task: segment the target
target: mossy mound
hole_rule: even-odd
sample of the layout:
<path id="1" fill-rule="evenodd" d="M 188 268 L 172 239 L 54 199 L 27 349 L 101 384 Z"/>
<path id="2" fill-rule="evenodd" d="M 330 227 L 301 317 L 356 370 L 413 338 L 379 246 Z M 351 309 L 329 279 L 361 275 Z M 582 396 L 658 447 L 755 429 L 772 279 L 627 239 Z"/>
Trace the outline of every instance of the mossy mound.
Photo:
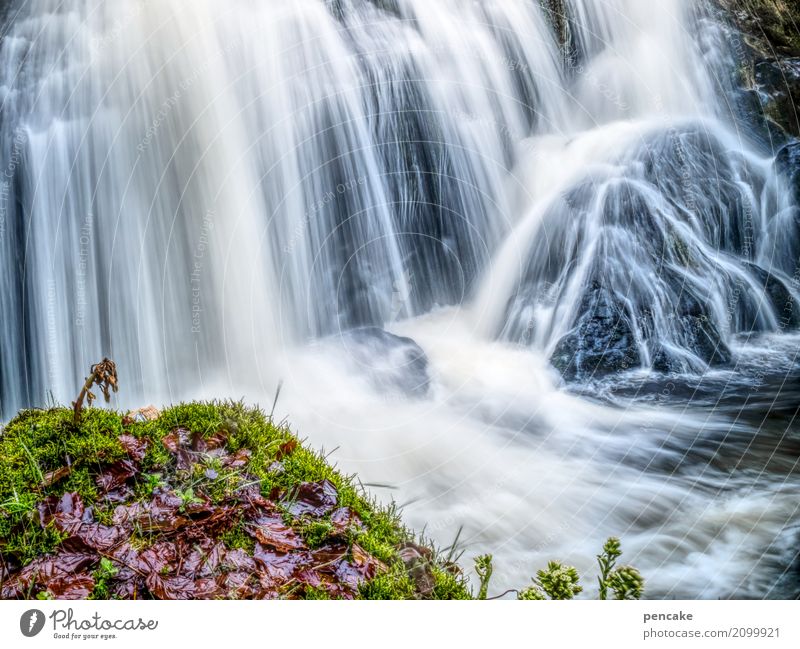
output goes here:
<path id="1" fill-rule="evenodd" d="M 440 558 L 430 547 L 415 542 L 393 508 L 377 505 L 352 478 L 339 472 L 318 453 L 304 446 L 285 426 L 275 424 L 262 412 L 238 402 L 178 404 L 149 420 L 100 409 L 85 410 L 79 424 L 73 423 L 72 409 L 25 410 L 6 426 L 0 438 L 0 586 L 3 598 L 293 598 L 442 599 L 471 597 L 458 568 Z"/>

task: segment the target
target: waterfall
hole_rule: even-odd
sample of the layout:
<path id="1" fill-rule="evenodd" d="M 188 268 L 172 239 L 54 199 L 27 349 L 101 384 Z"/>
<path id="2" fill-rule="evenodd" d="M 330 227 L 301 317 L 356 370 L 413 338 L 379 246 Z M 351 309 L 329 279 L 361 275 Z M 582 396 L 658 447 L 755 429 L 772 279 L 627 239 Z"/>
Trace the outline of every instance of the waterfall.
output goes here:
<path id="1" fill-rule="evenodd" d="M 395 423 L 411 445 L 421 416 L 438 423 L 443 431 L 475 440 L 486 431 L 574 429 L 573 442 L 553 440 L 551 469 L 578 470 L 569 450 L 580 438 L 608 441 L 609 430 L 632 425 L 628 416 L 590 405 L 560 389 L 561 379 L 578 384 L 619 372 L 695 377 L 752 356 L 759 335 L 788 334 L 798 326 L 798 212 L 765 144 L 731 115 L 733 60 L 722 26 L 702 0 L 228 0 L 14 0 L 6 8 L 0 53 L 0 165 L 3 169 L 0 205 L 0 408 L 5 419 L 22 407 L 70 401 L 90 365 L 107 355 L 117 361 L 125 406 L 210 395 L 268 398 L 279 378 L 295 378 L 298 396 L 286 396 L 291 417 L 327 441 L 373 432 Z M 375 397 L 330 349 L 329 340 L 381 329 L 406 336 L 400 360 L 430 374 L 430 403 L 385 401 L 367 416 Z M 427 493 L 441 486 L 453 448 L 442 440 L 440 474 L 433 459 L 422 471 L 388 435 L 349 456 L 356 464 L 373 451 L 400 483 L 424 473 Z M 686 501 L 686 493 L 673 485 L 668 501 L 654 516 L 663 534 L 671 509 Z M 571 494 L 563 507 L 575 509 L 589 493 L 588 485 Z M 380 347 L 348 356 L 368 365 L 381 355 Z M 673 425 L 663 408 L 651 419 L 661 432 Z M 359 417 L 339 413 L 343 400 L 359 406 Z M 523 408 L 522 387 L 541 395 Z M 582 465 L 588 484 L 602 475 Z M 629 510 L 618 514 L 626 525 L 639 515 Z M 462 514 L 465 501 L 441 500 Z"/>

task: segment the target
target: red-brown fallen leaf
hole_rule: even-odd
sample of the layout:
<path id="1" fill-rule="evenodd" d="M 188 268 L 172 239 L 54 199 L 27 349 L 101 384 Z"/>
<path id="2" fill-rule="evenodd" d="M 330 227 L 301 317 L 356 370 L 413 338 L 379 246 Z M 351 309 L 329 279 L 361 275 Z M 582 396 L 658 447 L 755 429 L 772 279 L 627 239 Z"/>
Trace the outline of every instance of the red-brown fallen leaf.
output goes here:
<path id="1" fill-rule="evenodd" d="M 130 459 L 121 460 L 104 469 L 96 478 L 96 482 L 101 493 L 105 493 L 121 487 L 132 477 L 140 471 Z"/>
<path id="2" fill-rule="evenodd" d="M 367 552 L 360 546 L 357 543 L 353 543 L 350 549 L 353 562 L 362 573 L 365 579 L 370 580 L 380 573 L 386 572 L 389 568 L 381 561 Z"/>
<path id="3" fill-rule="evenodd" d="M 180 449 L 186 447 L 191 437 L 191 432 L 184 428 L 179 428 L 172 429 L 172 431 L 162 438 L 162 444 L 171 454 L 177 454 Z"/>
<path id="4" fill-rule="evenodd" d="M 144 589 L 144 581 L 139 563 L 139 552 L 131 546 L 130 542 L 125 542 L 110 552 L 107 556 L 118 569 L 111 584 L 110 595 L 126 599 L 133 598 Z"/>
<path id="5" fill-rule="evenodd" d="M 338 498 L 338 493 L 335 487 L 328 479 L 317 482 L 302 482 L 293 493 L 288 509 L 295 516 L 309 515 L 315 517 L 324 516 L 333 510 L 336 506 Z"/>
<path id="6" fill-rule="evenodd" d="M 276 514 L 264 514 L 252 520 L 247 526 L 247 532 L 262 544 L 273 548 L 279 551 L 287 551 L 301 549 L 305 547 L 304 541 L 292 528 L 285 525 L 281 516 Z"/>
<path id="7" fill-rule="evenodd" d="M 401 545 L 399 552 L 399 556 L 407 565 L 411 562 L 418 560 L 424 560 L 428 561 L 432 560 L 432 553 L 431 549 L 411 542 L 406 542 Z"/>
<path id="8" fill-rule="evenodd" d="M 66 493 L 56 502 L 54 498 L 49 498 L 39 503 L 38 508 L 40 523 L 45 526 L 51 523 L 58 530 L 68 536 L 63 545 L 65 549 L 81 552 L 87 549 L 105 551 L 119 544 L 129 533 L 117 526 L 105 526 L 94 522 L 90 510 L 85 509 L 82 501 L 76 493 Z"/>
<path id="9" fill-rule="evenodd" d="M 328 544 L 311 552 L 316 569 L 321 569 L 335 564 L 345 559 L 348 553 L 348 548 L 344 543 Z"/>
<path id="10" fill-rule="evenodd" d="M 134 498 L 134 492 L 128 485 L 124 485 L 119 488 L 114 489 L 104 494 L 103 499 L 104 503 L 108 504 L 128 502 Z"/>
<path id="11" fill-rule="evenodd" d="M 336 533 L 342 533 L 349 530 L 359 531 L 364 529 L 364 526 L 357 514 L 347 507 L 343 507 L 335 510 L 331 515 L 330 520 Z"/>
<path id="12" fill-rule="evenodd" d="M 241 572 L 231 572 L 224 576 L 222 587 L 228 598 L 242 599 L 250 597 L 256 592 L 251 583 L 252 574 Z"/>
<path id="13" fill-rule="evenodd" d="M 190 551 L 181 565 L 181 574 L 193 579 L 209 577 L 216 573 L 221 564 L 226 552 L 223 544 L 219 542 L 215 544 L 210 539 L 206 538 L 202 544 L 203 548 L 199 546 Z"/>
<path id="14" fill-rule="evenodd" d="M 112 520 L 113 524 L 125 527 L 132 527 L 135 522 L 147 511 L 146 505 L 139 502 L 135 502 L 128 505 L 121 505 L 116 507 L 112 516 Z"/>
<path id="15" fill-rule="evenodd" d="M 158 599 L 165 600 L 184 600 L 193 599 L 195 591 L 195 582 L 185 577 L 175 576 L 163 576 L 155 572 L 148 575 L 145 582 L 148 589 L 152 595 Z"/>
<path id="16" fill-rule="evenodd" d="M 42 500 L 37 506 L 40 520 L 40 524 L 44 527 L 50 523 L 56 514 L 61 514 L 80 519 L 85 515 L 85 509 L 82 500 L 76 493 L 69 492 L 63 494 L 60 499 L 54 496 L 50 496 Z"/>
<path id="17" fill-rule="evenodd" d="M 255 509 L 261 508 L 270 510 L 274 510 L 275 506 L 273 502 L 262 496 L 259 483 L 250 483 L 236 490 L 236 495 L 240 502 L 247 504 L 250 508 Z"/>
<path id="18" fill-rule="evenodd" d="M 121 599 L 138 599 L 145 588 L 145 580 L 133 573 L 129 576 L 126 574 L 125 578 L 121 578 L 122 570 L 111 585 L 109 596 Z"/>
<path id="19" fill-rule="evenodd" d="M 431 565 L 432 553 L 430 549 L 408 542 L 403 545 L 399 551 L 399 555 L 404 564 L 409 575 L 414 583 L 416 591 L 424 597 L 428 597 L 432 594 L 435 587 L 435 581 Z"/>
<path id="20" fill-rule="evenodd" d="M 49 472 L 43 475 L 41 486 L 47 488 L 58 482 L 70 474 L 72 470 L 71 466 L 66 466 Z"/>
<path id="21" fill-rule="evenodd" d="M 224 430 L 221 430 L 205 438 L 206 451 L 211 451 L 222 448 L 227 444 L 228 438 L 228 432 Z"/>
<path id="22" fill-rule="evenodd" d="M 144 459 L 147 448 L 147 441 L 139 439 L 129 434 L 123 434 L 118 437 L 118 441 L 120 442 L 128 456 L 135 461 L 140 462 Z"/>
<path id="23" fill-rule="evenodd" d="M 153 532 L 159 531 L 164 532 L 173 532 L 190 523 L 190 518 L 182 515 L 179 511 L 183 503 L 181 499 L 171 492 L 161 491 L 155 495 L 150 503 L 145 505 L 136 520 L 146 531 Z"/>
<path id="24" fill-rule="evenodd" d="M 224 457 L 223 457 L 221 461 L 222 466 L 228 468 L 241 468 L 247 465 L 252 454 L 249 449 L 241 449 L 232 454 Z"/>
<path id="25" fill-rule="evenodd" d="M 191 441 L 191 449 L 196 452 L 204 453 L 224 447 L 227 441 L 227 431 L 221 430 L 207 437 L 199 433 L 193 433 Z"/>
<path id="26" fill-rule="evenodd" d="M 168 542 L 159 542 L 139 553 L 138 557 L 137 566 L 138 571 L 146 575 L 152 573 L 160 573 L 172 569 L 176 562 L 177 556 L 177 551 L 174 543 Z"/>
<path id="27" fill-rule="evenodd" d="M 45 585 L 51 580 L 58 576 L 76 574 L 94 564 L 100 559 L 97 555 L 83 552 L 76 553 L 70 552 L 62 552 L 56 555 L 50 555 L 38 558 L 23 568 L 4 583 L 0 599 L 14 599 L 28 596 L 36 584 Z"/>
<path id="28" fill-rule="evenodd" d="M 194 599 L 215 599 L 223 597 L 224 591 L 216 579 L 207 578 L 196 579 L 194 583 Z M 223 579 L 219 580 L 224 583 Z"/>
<path id="29" fill-rule="evenodd" d="M 255 572 L 257 568 L 255 560 L 242 549 L 234 549 L 226 551 L 222 560 L 222 565 L 229 569 L 236 571 Z"/>
<path id="30" fill-rule="evenodd" d="M 87 599 L 94 589 L 95 583 L 92 575 L 82 574 L 63 574 L 54 577 L 46 582 L 47 590 L 55 599 L 62 600 L 78 600 Z"/>
<path id="31" fill-rule="evenodd" d="M 339 582 L 354 591 L 358 589 L 359 585 L 365 581 L 365 578 L 361 569 L 348 561 L 341 561 L 336 567 L 335 573 Z"/>
<path id="32" fill-rule="evenodd" d="M 268 583 L 281 584 L 289 581 L 300 570 L 312 564 L 311 552 L 305 551 L 296 551 L 288 553 L 280 552 L 275 552 L 256 543 L 253 557 L 259 566 L 263 585 L 263 576 L 268 577 Z"/>
<path id="33" fill-rule="evenodd" d="M 285 457 L 293 453 L 296 449 L 298 445 L 297 440 L 291 439 L 281 444 L 276 454 L 276 459 L 279 461 Z"/>

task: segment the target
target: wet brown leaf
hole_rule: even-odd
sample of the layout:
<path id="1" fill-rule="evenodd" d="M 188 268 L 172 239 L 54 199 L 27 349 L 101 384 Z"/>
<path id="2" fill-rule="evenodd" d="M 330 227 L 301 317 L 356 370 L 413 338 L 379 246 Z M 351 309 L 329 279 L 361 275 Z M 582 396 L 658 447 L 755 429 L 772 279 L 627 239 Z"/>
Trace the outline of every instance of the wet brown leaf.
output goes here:
<path id="1" fill-rule="evenodd" d="M 135 464 L 130 460 L 121 460 L 104 469 L 96 478 L 96 482 L 101 493 L 105 493 L 121 487 L 132 477 L 138 473 L 139 471 Z"/>
<path id="2" fill-rule="evenodd" d="M 295 574 L 304 568 L 311 565 L 313 561 L 310 551 L 297 551 L 288 553 L 276 552 L 257 543 L 254 552 L 253 557 L 260 567 L 260 575 L 268 577 L 268 583 L 275 584 L 283 584 L 292 579 Z"/>
<path id="3" fill-rule="evenodd" d="M 356 531 L 363 530 L 364 526 L 357 514 L 347 507 L 342 507 L 333 512 L 330 519 L 335 531 L 340 534 L 350 530 Z"/>
<path id="4" fill-rule="evenodd" d="M 156 573 L 160 574 L 169 570 L 175 565 L 177 557 L 177 551 L 174 543 L 168 542 L 160 542 L 143 551 L 138 556 L 137 566 L 138 571 L 146 575 L 152 573 Z"/>
<path id="5" fill-rule="evenodd" d="M 255 572 L 257 568 L 255 560 L 242 549 L 226 550 L 221 564 L 226 568 L 235 571 Z"/>
<path id="6" fill-rule="evenodd" d="M 117 438 L 130 458 L 137 462 L 141 462 L 144 459 L 147 448 L 147 444 L 146 440 L 141 440 L 131 435 L 123 434 Z"/>
<path id="7" fill-rule="evenodd" d="M 206 578 L 196 579 L 194 583 L 194 599 L 216 599 L 224 596 L 224 591 L 216 579 Z"/>
<path id="8" fill-rule="evenodd" d="M 155 573 L 150 573 L 146 579 L 146 585 L 151 594 L 158 599 L 165 600 L 184 600 L 193 599 L 195 592 L 195 582 L 185 577 L 175 576 L 165 576 Z"/>
<path id="9" fill-rule="evenodd" d="M 82 574 L 61 574 L 50 579 L 47 583 L 47 590 L 55 599 L 62 600 L 80 600 L 88 598 L 91 594 L 94 588 L 95 583 L 92 575 Z"/>
<path id="10" fill-rule="evenodd" d="M 241 449 L 232 454 L 223 457 L 221 461 L 222 466 L 228 468 L 241 468 L 247 465 L 252 454 L 249 449 Z"/>
<path id="11" fill-rule="evenodd" d="M 295 516 L 309 515 L 315 517 L 321 517 L 332 511 L 336 506 L 338 498 L 338 493 L 335 487 L 328 479 L 317 482 L 302 482 L 292 495 L 288 507 L 289 511 Z"/>
<path id="12" fill-rule="evenodd" d="M 58 482 L 70 474 L 72 470 L 70 466 L 66 466 L 44 474 L 41 485 L 44 488 L 49 487 Z"/>
<path id="13" fill-rule="evenodd" d="M 169 452 L 176 455 L 180 449 L 186 447 L 191 437 L 191 432 L 184 428 L 176 428 L 162 438 L 162 443 Z"/>
<path id="14" fill-rule="evenodd" d="M 297 440 L 292 439 L 288 441 L 281 444 L 277 452 L 276 457 L 278 461 L 291 454 L 297 449 L 298 444 Z"/>
<path id="15" fill-rule="evenodd" d="M 264 514 L 251 521 L 247 526 L 247 532 L 262 544 L 283 552 L 304 548 L 305 544 L 303 540 L 292 528 L 285 525 L 281 516 L 276 513 L 271 515 Z"/>

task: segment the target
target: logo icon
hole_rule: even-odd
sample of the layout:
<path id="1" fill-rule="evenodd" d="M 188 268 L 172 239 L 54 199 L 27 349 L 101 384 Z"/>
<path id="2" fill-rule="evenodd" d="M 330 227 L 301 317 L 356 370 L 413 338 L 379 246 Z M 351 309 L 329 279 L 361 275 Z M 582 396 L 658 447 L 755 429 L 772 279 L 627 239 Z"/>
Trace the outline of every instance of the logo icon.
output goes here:
<path id="1" fill-rule="evenodd" d="M 20 619 L 20 629 L 23 635 L 27 637 L 34 637 L 42 631 L 45 623 L 45 614 L 41 611 L 34 608 L 23 613 Z"/>

